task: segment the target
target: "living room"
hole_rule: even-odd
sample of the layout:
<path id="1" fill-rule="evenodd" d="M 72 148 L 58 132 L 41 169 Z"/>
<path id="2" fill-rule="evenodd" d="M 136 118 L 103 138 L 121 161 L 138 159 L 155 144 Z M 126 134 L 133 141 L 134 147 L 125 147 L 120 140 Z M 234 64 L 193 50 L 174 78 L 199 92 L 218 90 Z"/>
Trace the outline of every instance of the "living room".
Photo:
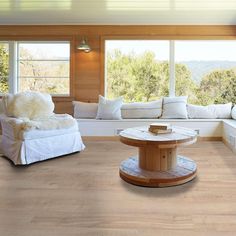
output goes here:
<path id="1" fill-rule="evenodd" d="M 4 110 L 11 118 L 2 118 L 1 170 L 1 212 L 0 233 L 5 236 L 16 235 L 183 235 L 236 235 L 236 192 L 234 187 L 236 171 L 236 123 L 235 96 L 236 40 L 235 3 L 228 1 L 221 3 L 209 1 L 204 3 L 147 1 L 143 3 L 136 1 L 119 2 L 113 1 L 67 1 L 18 3 L 7 1 L 0 3 L 0 45 L 1 94 L 3 101 L 7 101 Z M 20 136 L 9 138 L 9 124 L 13 122 L 13 114 L 32 114 L 48 107 L 50 115 L 58 114 L 59 119 L 69 118 L 66 124 L 55 124 L 55 120 L 46 124 L 32 123 L 39 120 L 22 119 L 28 127 L 21 126 Z M 33 104 L 22 105 L 18 110 L 9 106 L 12 96 L 31 91 L 47 92 L 47 97 L 32 98 Z M 163 129 L 169 129 L 171 133 L 154 134 L 146 129 L 151 125 Z M 62 129 L 57 135 L 44 136 L 43 132 L 50 134 L 51 129 Z M 108 104 L 108 116 L 100 107 Z M 108 102 L 120 99 L 117 112 L 117 105 Z M 110 108 L 116 109 L 116 113 L 110 112 Z M 150 71 L 143 70 L 150 65 Z M 32 148 L 28 152 L 27 145 Z"/>

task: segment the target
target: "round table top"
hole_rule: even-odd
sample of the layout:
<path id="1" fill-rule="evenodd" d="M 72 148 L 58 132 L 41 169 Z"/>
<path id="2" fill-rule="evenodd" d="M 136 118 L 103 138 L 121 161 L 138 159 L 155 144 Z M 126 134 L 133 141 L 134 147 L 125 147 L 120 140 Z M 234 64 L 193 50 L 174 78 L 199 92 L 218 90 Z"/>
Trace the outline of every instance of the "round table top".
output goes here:
<path id="1" fill-rule="evenodd" d="M 194 130 L 182 127 L 175 126 L 171 126 L 172 130 L 172 132 L 171 133 L 163 134 L 154 134 L 149 131 L 148 130 L 149 126 L 141 126 L 143 127 L 138 127 L 130 128 L 123 130 L 120 134 L 120 141 L 128 145 L 135 146 L 139 147 L 150 143 L 154 144 L 154 143 L 159 145 L 164 144 L 174 144 L 176 145 L 190 142 L 193 143 L 197 140 L 197 134 Z"/>

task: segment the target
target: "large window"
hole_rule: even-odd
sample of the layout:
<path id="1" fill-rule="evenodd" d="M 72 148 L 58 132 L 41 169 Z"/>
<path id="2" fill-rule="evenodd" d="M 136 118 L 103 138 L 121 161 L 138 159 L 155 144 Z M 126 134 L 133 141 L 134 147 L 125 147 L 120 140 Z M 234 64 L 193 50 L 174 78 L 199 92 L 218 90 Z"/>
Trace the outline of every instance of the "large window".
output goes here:
<path id="1" fill-rule="evenodd" d="M 219 41 L 215 40 L 203 41 L 176 41 L 175 46 L 176 90 L 176 95 L 188 95 L 190 103 L 192 103 L 205 105 L 215 103 L 223 103 L 232 102 L 236 103 L 236 41 L 227 41 L 229 40 Z M 185 80 L 185 88 L 181 90 L 180 86 Z"/>
<path id="2" fill-rule="evenodd" d="M 113 98 L 119 96 L 123 96 L 124 100 L 128 102 L 131 101 L 150 101 L 168 95 L 169 85 L 169 66 L 168 62 L 169 58 L 169 41 L 135 40 L 107 40 L 105 45 L 106 51 L 106 89 L 105 93 L 108 98 Z"/>
<path id="3" fill-rule="evenodd" d="M 9 69 L 9 47 L 8 43 L 0 42 L 0 93 L 7 93 L 8 91 L 9 85 L 8 87 Z"/>
<path id="4" fill-rule="evenodd" d="M 1 61 L 8 61 L 9 56 L 9 68 L 7 65 L 7 72 L 9 70 L 11 81 L 3 80 L 2 79 L 4 86 L 9 87 L 9 92 L 32 91 L 37 91 L 49 93 L 53 95 L 70 95 L 70 42 L 50 42 L 46 41 L 40 42 L 32 41 L 34 42 L 16 42 L 10 41 L 8 44 L 10 49 L 8 54 L 8 50 L 5 49 L 7 56 L 2 55 L 0 45 L 0 57 Z M 1 94 L 8 91 L 1 89 Z M 0 73 L 3 73 L 4 69 L 0 68 Z"/>
<path id="5" fill-rule="evenodd" d="M 69 78 L 70 74 L 69 72 L 70 49 L 70 45 L 67 43 L 48 43 L 34 42 L 30 43 L 26 42 L 19 42 L 18 45 L 18 90 L 21 91 L 31 90 L 45 92 L 53 94 L 69 94 Z"/>
<path id="6" fill-rule="evenodd" d="M 177 40 L 173 41 L 163 40 L 105 40 L 106 58 L 105 69 L 106 85 L 106 89 L 105 93 L 108 98 L 123 96 L 127 102 L 136 101 L 148 101 L 153 100 L 162 96 L 174 96 L 187 95 L 189 103 L 206 105 L 213 103 L 223 103 L 232 102 L 236 103 L 236 41 L 230 40 Z"/>

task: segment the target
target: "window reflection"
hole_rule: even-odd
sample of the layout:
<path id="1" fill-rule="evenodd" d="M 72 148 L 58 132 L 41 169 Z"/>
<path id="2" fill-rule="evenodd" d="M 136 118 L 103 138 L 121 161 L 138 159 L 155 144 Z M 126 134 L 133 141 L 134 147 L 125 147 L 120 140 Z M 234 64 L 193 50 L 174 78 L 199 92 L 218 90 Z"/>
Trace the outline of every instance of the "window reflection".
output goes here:
<path id="1" fill-rule="evenodd" d="M 107 8 L 108 10 L 119 11 L 163 11 L 168 10 L 183 11 L 202 11 L 206 10 L 210 11 L 215 10 L 232 10 L 236 9 L 236 1 L 227 0 L 223 1 L 207 0 L 197 0 L 199 1 L 191 0 L 168 0 L 170 1 L 162 0 L 151 1 L 135 0 L 136 1 L 130 0 L 107 0 Z"/>
<path id="2" fill-rule="evenodd" d="M 72 0 L 53 0 L 49 1 L 43 0 L 42 1 L 36 0 L 20 0 L 22 1 L 14 0 L 6 0 L 0 2 L 0 11 L 18 10 L 22 11 L 43 10 L 71 10 Z"/>

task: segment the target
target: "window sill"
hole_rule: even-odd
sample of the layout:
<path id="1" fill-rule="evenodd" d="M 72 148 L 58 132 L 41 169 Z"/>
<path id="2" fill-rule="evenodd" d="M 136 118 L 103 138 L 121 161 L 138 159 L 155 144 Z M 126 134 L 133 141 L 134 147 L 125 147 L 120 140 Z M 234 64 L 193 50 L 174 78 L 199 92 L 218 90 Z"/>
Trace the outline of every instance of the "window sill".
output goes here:
<path id="1" fill-rule="evenodd" d="M 70 96 L 52 96 L 53 102 L 72 102 L 75 98 Z"/>

